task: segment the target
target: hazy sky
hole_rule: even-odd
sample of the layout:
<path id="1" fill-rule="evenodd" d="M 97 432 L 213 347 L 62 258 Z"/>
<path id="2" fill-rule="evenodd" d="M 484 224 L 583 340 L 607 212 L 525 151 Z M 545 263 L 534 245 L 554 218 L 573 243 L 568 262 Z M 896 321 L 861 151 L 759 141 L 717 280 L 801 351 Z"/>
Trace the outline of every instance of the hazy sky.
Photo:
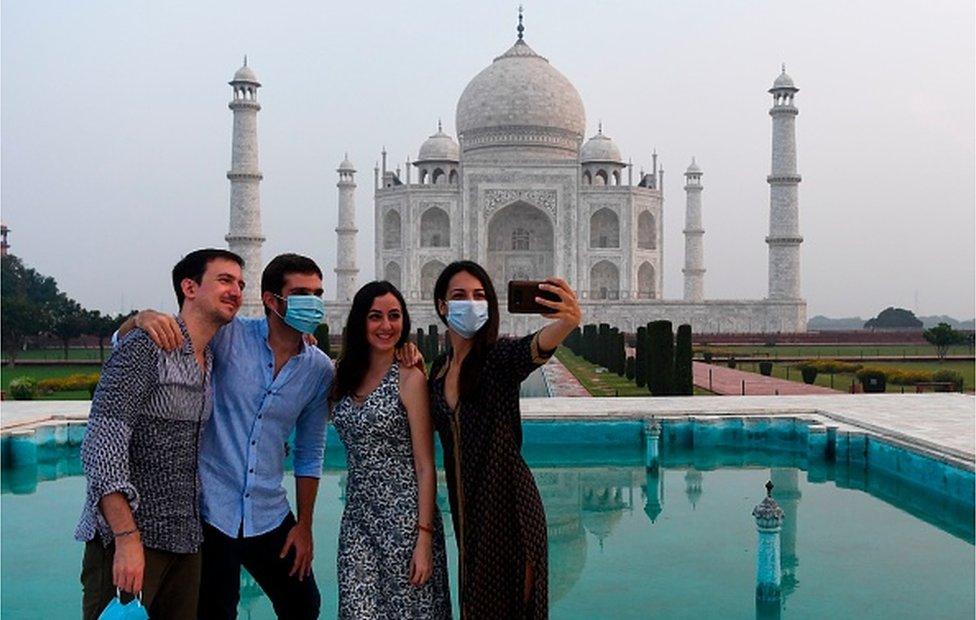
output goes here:
<path id="1" fill-rule="evenodd" d="M 373 278 L 372 169 L 384 144 L 394 165 L 415 154 L 440 117 L 453 133 L 456 101 L 468 81 L 514 42 L 517 2 L 192 2 L 2 1 L 2 214 L 15 255 L 58 280 L 64 290 L 86 306 L 112 312 L 149 306 L 174 308 L 167 273 L 179 256 L 200 246 L 223 245 L 228 226 L 231 123 L 229 80 L 245 55 L 262 82 L 259 133 L 265 260 L 285 250 L 309 254 L 326 270 L 327 298 L 334 294 L 337 165 L 346 151 L 357 166 L 360 281 Z M 680 297 L 682 288 L 684 194 L 682 174 L 694 154 L 704 171 L 705 289 L 709 298 L 762 298 L 766 293 L 770 150 L 769 88 L 784 61 L 797 86 L 803 291 L 810 314 L 871 316 L 888 305 L 973 318 L 976 221 L 976 51 L 973 0 L 772 2 L 754 0 L 707 2 L 525 0 L 526 41 L 574 83 L 585 103 L 589 137 L 599 121 L 636 168 L 648 167 L 654 147 L 665 170 L 665 296 Z"/>

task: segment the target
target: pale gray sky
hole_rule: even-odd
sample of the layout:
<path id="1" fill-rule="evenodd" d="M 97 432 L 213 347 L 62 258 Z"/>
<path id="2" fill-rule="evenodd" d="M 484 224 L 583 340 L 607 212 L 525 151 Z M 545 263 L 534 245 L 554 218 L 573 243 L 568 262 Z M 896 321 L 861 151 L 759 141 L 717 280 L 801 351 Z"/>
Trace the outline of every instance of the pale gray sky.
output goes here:
<path id="1" fill-rule="evenodd" d="M 360 278 L 372 278 L 372 168 L 385 144 L 394 163 L 412 157 L 441 117 L 452 133 L 456 101 L 467 82 L 515 40 L 516 2 L 123 2 L 2 1 L 2 212 L 15 254 L 58 281 L 66 292 L 86 306 L 113 312 L 132 307 L 174 307 L 167 272 L 181 254 L 201 246 L 223 245 L 228 223 L 231 114 L 229 81 L 245 53 L 261 80 L 259 126 L 265 259 L 285 250 L 309 254 L 326 270 L 327 297 L 334 288 L 337 165 L 346 150 L 357 167 Z M 574 83 L 584 100 L 590 136 L 599 122 L 637 168 L 649 166 L 651 148 L 657 148 L 665 173 L 665 295 L 681 296 L 683 172 L 694 154 L 704 171 L 706 295 L 713 298 L 760 298 L 766 294 L 770 127 L 768 90 L 784 61 L 797 86 L 803 291 L 811 314 L 870 316 L 888 305 L 973 318 L 976 221 L 976 49 L 973 0 L 776 2 L 754 0 L 707 2 L 526 0 L 526 41 Z"/>

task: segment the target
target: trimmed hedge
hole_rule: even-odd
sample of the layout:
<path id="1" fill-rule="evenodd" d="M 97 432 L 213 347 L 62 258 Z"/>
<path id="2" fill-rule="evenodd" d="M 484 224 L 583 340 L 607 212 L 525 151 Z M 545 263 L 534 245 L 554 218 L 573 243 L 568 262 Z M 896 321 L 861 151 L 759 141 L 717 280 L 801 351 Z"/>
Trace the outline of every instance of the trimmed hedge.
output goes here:
<path id="1" fill-rule="evenodd" d="M 327 355 L 332 356 L 329 328 L 327 324 L 321 323 L 315 330 L 313 334 L 316 340 L 316 346 Z"/>
<path id="2" fill-rule="evenodd" d="M 648 388 L 653 396 L 666 396 L 674 393 L 674 340 L 672 322 L 665 320 L 659 320 L 648 323 L 648 331 L 650 343 L 649 350 L 649 363 Z"/>
<path id="3" fill-rule="evenodd" d="M 773 363 L 770 361 L 762 361 L 758 364 L 761 375 L 768 377 L 772 375 Z"/>
<path id="4" fill-rule="evenodd" d="M 957 391 L 962 391 L 963 387 L 964 379 L 961 373 L 948 369 L 944 369 L 935 372 L 932 376 L 932 381 L 943 382 L 950 382 L 954 384 L 954 389 Z"/>
<path id="5" fill-rule="evenodd" d="M 33 400 L 37 392 L 37 381 L 30 377 L 23 376 L 12 379 L 8 386 L 8 390 L 11 396 L 14 400 Z"/>
<path id="6" fill-rule="evenodd" d="M 690 396 L 694 394 L 693 367 L 692 327 L 687 324 L 683 324 L 678 327 L 675 346 L 673 394 Z"/>
<path id="7" fill-rule="evenodd" d="M 639 326 L 636 333 L 635 354 L 635 374 L 634 379 L 637 387 L 644 387 L 646 384 L 648 371 L 647 370 L 647 355 L 648 341 L 647 328 L 644 326 Z"/>
<path id="8" fill-rule="evenodd" d="M 857 378 L 861 382 L 864 393 L 882 393 L 886 391 L 886 385 L 887 375 L 884 369 L 878 368 L 869 368 L 860 369 L 856 374 Z"/>
<path id="9" fill-rule="evenodd" d="M 636 361 L 635 356 L 628 356 L 626 360 L 626 364 L 625 375 L 628 380 L 634 380 L 636 376 Z"/>

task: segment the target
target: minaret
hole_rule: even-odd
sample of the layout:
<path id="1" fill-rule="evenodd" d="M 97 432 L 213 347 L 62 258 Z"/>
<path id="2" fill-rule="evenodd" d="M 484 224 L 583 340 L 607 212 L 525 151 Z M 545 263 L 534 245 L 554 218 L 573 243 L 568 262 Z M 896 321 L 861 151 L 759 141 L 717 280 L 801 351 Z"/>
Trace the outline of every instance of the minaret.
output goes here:
<path id="1" fill-rule="evenodd" d="M 351 301 L 357 290 L 358 269 L 356 265 L 356 235 L 358 231 L 355 221 L 355 194 L 356 184 L 354 180 L 355 168 L 346 155 L 337 170 L 339 175 L 338 188 L 338 224 L 335 230 L 337 234 L 337 258 L 335 271 L 337 279 L 336 288 L 336 300 L 342 302 Z"/>
<path id="2" fill-rule="evenodd" d="M 803 240 L 799 232 L 798 195 L 798 184 L 801 178 L 796 169 L 795 120 L 799 110 L 793 104 L 794 94 L 799 91 L 786 73 L 784 63 L 782 72 L 768 92 L 773 95 L 773 106 L 769 111 L 772 121 L 772 162 L 771 173 L 767 179 L 770 186 L 770 212 L 769 235 L 766 239 L 769 249 L 769 290 L 768 295 L 770 299 L 800 299 L 800 245 Z"/>
<path id="3" fill-rule="evenodd" d="M 684 277 L 684 300 L 690 302 L 700 302 L 704 299 L 703 290 L 703 280 L 705 272 L 703 254 L 703 236 L 705 231 L 702 227 L 701 198 L 703 187 L 701 182 L 702 172 L 694 158 L 685 173 L 686 181 L 684 188 L 686 192 L 686 218 L 683 232 L 685 236 L 685 259 L 683 271 Z"/>
<path id="4" fill-rule="evenodd" d="M 261 316 L 263 312 L 260 296 L 260 280 L 263 267 L 261 249 L 264 239 L 261 228 L 259 184 L 263 176 L 258 167 L 257 112 L 262 108 L 256 99 L 257 89 L 261 86 L 253 70 L 248 67 L 246 55 L 243 66 L 235 73 L 230 85 L 233 89 L 233 99 L 228 106 L 233 112 L 232 165 L 227 177 L 230 181 L 230 214 L 229 231 L 225 238 L 229 249 L 242 257 L 246 261 L 243 275 L 246 285 L 241 313 L 248 316 Z"/>

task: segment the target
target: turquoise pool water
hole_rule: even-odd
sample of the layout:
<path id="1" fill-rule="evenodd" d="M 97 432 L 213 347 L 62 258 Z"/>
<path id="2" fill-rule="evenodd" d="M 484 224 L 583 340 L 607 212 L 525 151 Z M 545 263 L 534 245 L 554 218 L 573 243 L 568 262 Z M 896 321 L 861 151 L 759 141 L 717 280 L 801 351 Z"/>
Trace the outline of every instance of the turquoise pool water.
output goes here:
<path id="1" fill-rule="evenodd" d="M 761 610 L 761 617 L 804 618 L 972 618 L 974 610 L 974 514 L 972 504 L 925 492 L 919 485 L 850 463 L 808 462 L 804 452 L 782 442 L 774 452 L 749 445 L 697 448 L 666 422 L 658 472 L 645 470 L 640 424 L 579 424 L 527 423 L 525 453 L 541 490 L 549 524 L 551 617 L 556 618 L 758 618 L 754 598 L 756 527 L 750 512 L 764 495 L 763 484 L 772 477 L 775 497 L 786 513 L 782 535 L 783 601 L 778 611 Z M 78 617 L 80 602 L 79 572 L 82 546 L 70 539 L 85 491 L 75 448 L 44 451 L 38 468 L 4 469 L 2 480 L 0 614 L 5 619 L 32 618 L 39 607 L 51 618 Z M 316 511 L 316 573 L 323 595 L 323 618 L 336 616 L 335 560 L 338 520 L 342 509 L 344 456 L 332 433 Z M 241 618 L 274 618 L 268 602 L 245 574 Z M 455 568 L 454 542 L 441 475 L 439 501 L 447 522 L 453 587 Z"/>

